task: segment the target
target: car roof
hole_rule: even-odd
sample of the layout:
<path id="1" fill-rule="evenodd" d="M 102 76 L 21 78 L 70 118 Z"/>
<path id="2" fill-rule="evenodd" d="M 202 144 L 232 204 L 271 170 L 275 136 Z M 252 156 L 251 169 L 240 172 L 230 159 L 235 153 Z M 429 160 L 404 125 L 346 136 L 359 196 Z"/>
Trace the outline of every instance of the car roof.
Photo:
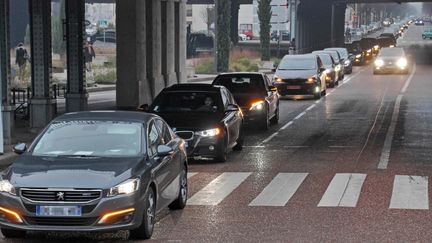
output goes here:
<path id="1" fill-rule="evenodd" d="M 285 55 L 283 59 L 288 58 L 297 59 L 312 58 L 317 58 L 317 56 L 313 54 L 299 54 L 297 55 Z"/>
<path id="2" fill-rule="evenodd" d="M 198 83 L 196 84 L 176 84 L 166 88 L 162 91 L 201 91 L 216 92 L 220 92 L 220 89 L 225 87 L 221 86 L 208 84 Z"/>
<path id="3" fill-rule="evenodd" d="M 217 76 L 223 76 L 228 75 L 226 76 L 233 75 L 264 75 L 264 73 L 260 72 L 231 72 L 227 73 L 221 73 Z"/>
<path id="4" fill-rule="evenodd" d="M 146 122 L 158 116 L 150 113 L 141 112 L 127 111 L 87 111 L 83 112 L 77 112 L 67 113 L 53 120 L 53 122 L 67 121 L 74 120 L 101 120 L 131 122 L 139 122 L 141 123 Z"/>
<path id="5" fill-rule="evenodd" d="M 324 51 L 329 50 L 346 50 L 346 48 L 344 47 L 332 47 L 330 48 L 325 48 Z"/>

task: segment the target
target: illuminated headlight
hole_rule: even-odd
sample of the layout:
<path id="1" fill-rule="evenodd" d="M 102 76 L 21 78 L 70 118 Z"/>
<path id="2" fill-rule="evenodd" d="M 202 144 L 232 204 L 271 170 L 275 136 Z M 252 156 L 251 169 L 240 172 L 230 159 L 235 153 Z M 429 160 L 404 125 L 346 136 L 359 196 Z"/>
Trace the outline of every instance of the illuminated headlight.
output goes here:
<path id="1" fill-rule="evenodd" d="M 109 190 L 108 195 L 110 197 L 119 195 L 124 194 L 131 194 L 138 190 L 140 182 L 140 180 L 138 179 L 130 179 L 114 187 Z"/>
<path id="2" fill-rule="evenodd" d="M 273 81 L 274 79 L 274 83 L 283 83 L 283 79 L 277 76 L 274 76 Z"/>
<path id="3" fill-rule="evenodd" d="M 380 59 L 377 59 L 374 63 L 376 67 L 382 67 L 384 65 L 384 61 Z"/>
<path id="4" fill-rule="evenodd" d="M 371 53 L 373 51 L 370 49 L 366 51 L 368 52 L 366 53 Z"/>
<path id="5" fill-rule="evenodd" d="M 335 68 L 335 71 L 338 72 L 341 70 L 340 64 L 339 66 L 338 64 Z"/>
<path id="6" fill-rule="evenodd" d="M 256 111 L 263 110 L 264 106 L 264 101 L 260 101 L 252 103 L 251 108 L 250 106 L 250 110 L 254 110 Z"/>
<path id="7" fill-rule="evenodd" d="M 14 186 L 7 180 L 1 180 L 0 183 L 0 192 L 4 192 L 14 195 L 16 195 L 16 192 Z"/>
<path id="8" fill-rule="evenodd" d="M 306 83 L 315 83 L 317 79 L 317 77 L 311 77 L 307 79 Z"/>
<path id="9" fill-rule="evenodd" d="M 197 132 L 196 134 L 203 137 L 212 137 L 216 136 L 220 134 L 220 129 L 218 128 L 212 128 L 214 129 L 210 129 L 203 131 Z"/>
<path id="10" fill-rule="evenodd" d="M 397 62 L 397 66 L 401 68 L 405 68 L 406 67 L 408 63 L 406 59 L 404 58 L 400 58 Z"/>
<path id="11" fill-rule="evenodd" d="M 361 56 L 363 55 L 360 54 L 356 55 L 356 58 L 361 58 Z"/>
<path id="12" fill-rule="evenodd" d="M 349 66 L 351 63 L 351 61 L 350 60 L 346 60 L 344 63 L 345 66 Z"/>
<path id="13" fill-rule="evenodd" d="M 376 50 L 380 49 L 379 48 L 379 45 L 375 45 L 374 48 Z"/>
<path id="14" fill-rule="evenodd" d="M 395 45 L 391 45 L 388 47 L 393 48 L 395 47 Z"/>

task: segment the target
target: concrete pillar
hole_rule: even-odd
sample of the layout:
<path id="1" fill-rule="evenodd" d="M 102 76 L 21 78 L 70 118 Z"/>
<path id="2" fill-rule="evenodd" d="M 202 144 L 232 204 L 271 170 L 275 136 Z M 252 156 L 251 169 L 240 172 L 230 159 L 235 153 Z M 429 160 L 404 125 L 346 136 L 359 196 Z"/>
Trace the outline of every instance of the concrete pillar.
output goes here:
<path id="1" fill-rule="evenodd" d="M 162 3 L 162 29 L 163 33 L 162 42 L 163 47 L 162 50 L 163 55 L 162 62 L 162 72 L 164 76 L 165 82 L 165 86 L 169 86 L 173 84 L 177 83 L 177 76 L 175 70 L 175 9 L 175 5 L 174 0 L 168 0 L 163 2 Z"/>
<path id="2" fill-rule="evenodd" d="M 232 0 L 231 3 L 231 41 L 235 44 L 239 43 L 238 42 L 238 33 L 239 17 L 240 3 L 239 5 L 238 0 Z"/>
<path id="3" fill-rule="evenodd" d="M 138 89 L 138 105 L 146 104 L 150 104 L 153 99 L 152 91 L 152 87 L 147 77 L 147 31 L 148 27 L 147 22 L 146 8 L 147 8 L 146 0 L 137 0 L 136 10 L 135 14 L 136 18 L 136 47 L 135 45 L 136 53 L 137 71 Z M 123 88 L 127 90 L 127 87 Z M 119 86 L 116 87 L 119 89 Z"/>
<path id="4" fill-rule="evenodd" d="M 67 93 L 65 94 L 66 102 L 66 111 L 69 112 L 83 111 L 88 109 L 88 95 L 85 82 L 85 62 L 83 49 L 84 43 L 84 36 L 85 26 L 84 28 L 85 5 L 85 1 L 66 0 L 65 4 L 66 14 L 66 28 L 67 50 Z"/>
<path id="5" fill-rule="evenodd" d="M 336 38 L 335 36 L 336 32 L 335 28 L 336 28 L 335 24 L 336 18 L 335 6 L 334 2 L 331 6 L 331 45 L 334 46 L 335 46 L 336 42 Z"/>
<path id="6" fill-rule="evenodd" d="M 30 0 L 31 45 L 32 71 L 32 95 L 29 103 L 30 107 L 30 126 L 32 131 L 36 132 L 44 127 L 54 118 L 56 111 L 56 100 L 52 98 L 51 79 L 51 12 L 51 0 Z"/>
<path id="7" fill-rule="evenodd" d="M 149 27 L 151 27 L 147 29 L 147 40 L 150 40 L 147 44 L 147 75 L 148 79 L 152 85 L 152 97 L 156 96 L 165 86 L 164 78 L 162 75 L 162 37 L 161 14 L 161 0 L 153 0 L 148 2 L 147 3 L 147 22 Z"/>
<path id="8" fill-rule="evenodd" d="M 187 47 L 186 38 L 186 0 L 179 0 L 176 4 L 175 13 L 176 25 L 175 30 L 176 28 L 176 41 L 175 45 L 176 53 L 175 58 L 176 60 L 175 65 L 175 69 L 177 76 L 178 83 L 184 83 L 187 81 L 186 72 L 186 45 Z"/>
<path id="9" fill-rule="evenodd" d="M 10 52 L 9 54 L 10 47 L 9 16 L 9 0 L 0 0 L 0 83 L 1 81 L 0 89 L 2 109 L 3 129 L 3 135 L 5 144 L 10 144 L 12 139 L 14 127 L 14 108 L 11 104 L 10 85 Z"/>

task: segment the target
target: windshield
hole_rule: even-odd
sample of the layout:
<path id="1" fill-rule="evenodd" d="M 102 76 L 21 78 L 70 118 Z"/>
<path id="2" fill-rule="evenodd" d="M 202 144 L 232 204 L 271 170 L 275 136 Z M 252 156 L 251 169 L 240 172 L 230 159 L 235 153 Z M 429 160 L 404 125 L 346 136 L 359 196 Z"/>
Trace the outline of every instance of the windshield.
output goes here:
<path id="1" fill-rule="evenodd" d="M 379 57 L 394 57 L 403 56 L 404 54 L 403 49 L 399 48 L 382 48 L 379 54 Z"/>
<path id="2" fill-rule="evenodd" d="M 265 91 L 264 81 L 261 75 L 236 75 L 234 76 L 222 75 L 217 77 L 213 84 L 216 85 L 220 85 L 224 86 L 232 93 L 255 93 Z"/>
<path id="3" fill-rule="evenodd" d="M 317 65 L 316 59 L 312 58 L 286 58 L 281 61 L 281 62 L 278 68 L 280 70 L 311 70 L 316 69 Z"/>
<path id="4" fill-rule="evenodd" d="M 92 121 L 85 120 L 81 121 L 73 121 L 52 123 L 37 143 L 32 152 L 34 156 L 103 156 L 136 156 L 141 153 L 142 143 L 142 125 L 138 123 L 133 123 L 106 121 Z"/>
<path id="5" fill-rule="evenodd" d="M 222 108 L 221 100 L 220 96 L 217 92 L 197 91 L 176 91 L 172 92 L 166 92 L 161 94 L 154 102 L 150 108 L 150 110 L 156 113 L 187 112 L 191 112 L 214 113 L 221 112 Z"/>
<path id="6" fill-rule="evenodd" d="M 348 54 L 347 50 L 343 48 L 339 48 L 335 49 L 331 48 L 332 49 L 324 49 L 327 50 L 331 50 L 336 51 L 340 54 L 341 58 L 346 59 L 348 58 Z"/>

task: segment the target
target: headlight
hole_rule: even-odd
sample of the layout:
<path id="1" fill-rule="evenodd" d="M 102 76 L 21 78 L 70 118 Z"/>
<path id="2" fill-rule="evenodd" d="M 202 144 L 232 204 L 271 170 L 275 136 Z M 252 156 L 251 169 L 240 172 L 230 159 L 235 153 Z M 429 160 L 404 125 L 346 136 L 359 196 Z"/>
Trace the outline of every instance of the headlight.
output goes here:
<path id="1" fill-rule="evenodd" d="M 264 103 L 265 105 L 264 101 L 259 101 L 252 103 L 252 104 L 250 108 L 250 110 L 262 110 L 264 107 Z"/>
<path id="2" fill-rule="evenodd" d="M 274 83 L 283 83 L 283 79 L 277 76 L 274 76 L 273 81 L 274 79 Z"/>
<path id="3" fill-rule="evenodd" d="M 0 192 L 4 192 L 14 195 L 16 195 L 16 192 L 14 186 L 7 180 L 1 180 L 0 183 Z"/>
<path id="4" fill-rule="evenodd" d="M 366 53 L 371 53 L 373 51 L 370 49 L 366 51 L 368 52 Z"/>
<path id="5" fill-rule="evenodd" d="M 220 134 L 220 129 L 218 128 L 212 128 L 214 129 L 210 129 L 203 131 L 197 132 L 196 134 L 203 137 L 212 137 L 216 136 Z"/>
<path id="6" fill-rule="evenodd" d="M 307 79 L 306 83 L 315 83 L 317 79 L 317 77 L 311 77 Z"/>
<path id="7" fill-rule="evenodd" d="M 380 67 L 382 67 L 384 65 L 384 61 L 380 59 L 378 59 L 374 62 L 375 66 Z"/>
<path id="8" fill-rule="evenodd" d="M 395 45 L 391 45 L 388 47 L 393 48 L 395 47 Z"/>
<path id="9" fill-rule="evenodd" d="M 345 66 L 349 66 L 351 62 L 350 60 L 346 60 L 344 63 Z"/>
<path id="10" fill-rule="evenodd" d="M 356 58 L 361 58 L 362 56 L 363 55 L 360 54 L 356 55 Z"/>
<path id="11" fill-rule="evenodd" d="M 109 190 L 108 195 L 110 197 L 119 195 L 124 194 L 130 194 L 138 190 L 140 182 L 141 181 L 137 178 L 135 179 L 131 179 L 124 182 L 114 187 Z"/>
<path id="12" fill-rule="evenodd" d="M 406 58 L 400 58 L 397 62 L 398 67 L 403 68 L 405 68 L 406 67 L 408 63 Z"/>
<path id="13" fill-rule="evenodd" d="M 375 45 L 374 48 L 376 50 L 380 49 L 379 48 L 379 45 Z"/>
<path id="14" fill-rule="evenodd" d="M 341 69 L 340 65 L 336 65 L 335 70 L 337 72 L 341 70 Z"/>

